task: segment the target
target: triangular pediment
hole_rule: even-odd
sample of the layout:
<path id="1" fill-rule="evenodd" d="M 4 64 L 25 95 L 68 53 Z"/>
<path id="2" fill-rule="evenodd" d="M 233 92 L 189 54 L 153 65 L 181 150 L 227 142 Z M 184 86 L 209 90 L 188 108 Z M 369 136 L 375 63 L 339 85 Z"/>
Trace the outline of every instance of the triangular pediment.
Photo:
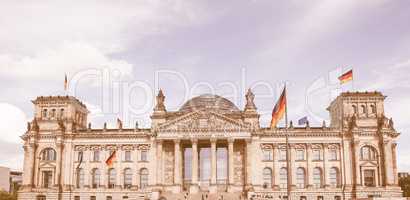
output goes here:
<path id="1" fill-rule="evenodd" d="M 41 162 L 39 166 L 41 168 L 55 168 L 55 164 L 50 162 Z"/>
<path id="2" fill-rule="evenodd" d="M 372 167 L 377 166 L 377 162 L 375 161 L 364 161 L 366 162 L 362 162 L 361 166 L 364 167 Z"/>
<path id="3" fill-rule="evenodd" d="M 203 110 L 201 111 L 197 111 L 189 113 L 172 120 L 166 122 L 160 125 L 158 128 L 159 131 L 237 131 L 249 129 L 249 124 L 244 123 L 240 120 L 233 119 L 212 111 L 207 111 Z"/>

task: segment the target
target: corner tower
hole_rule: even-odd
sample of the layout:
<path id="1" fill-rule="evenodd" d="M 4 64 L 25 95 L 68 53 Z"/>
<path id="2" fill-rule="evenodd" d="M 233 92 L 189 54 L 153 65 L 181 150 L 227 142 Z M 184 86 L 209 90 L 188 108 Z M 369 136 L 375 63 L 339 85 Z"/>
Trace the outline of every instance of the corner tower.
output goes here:
<path id="1" fill-rule="evenodd" d="M 379 92 L 345 92 L 340 95 L 332 102 L 328 108 L 328 110 L 330 113 L 331 127 L 340 127 L 342 122 L 343 122 L 345 128 L 348 124 L 349 119 L 355 118 L 356 125 L 359 127 L 378 127 L 378 119 L 384 115 L 384 101 L 385 97 Z"/>
<path id="2" fill-rule="evenodd" d="M 74 97 L 70 96 L 51 96 L 45 97 L 41 96 L 32 101 L 34 105 L 35 109 L 34 117 L 40 129 L 47 130 L 54 130 L 59 128 L 63 125 L 66 130 L 70 130 L 85 129 L 87 121 L 87 115 L 89 112 L 84 104 Z"/>

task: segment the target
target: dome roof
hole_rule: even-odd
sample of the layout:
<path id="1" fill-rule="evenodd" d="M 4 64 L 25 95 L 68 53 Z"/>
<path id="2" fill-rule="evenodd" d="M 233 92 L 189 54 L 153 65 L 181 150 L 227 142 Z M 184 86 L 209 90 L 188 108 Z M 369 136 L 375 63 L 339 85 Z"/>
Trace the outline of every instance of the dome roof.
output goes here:
<path id="1" fill-rule="evenodd" d="M 227 99 L 217 95 L 208 94 L 204 94 L 193 98 L 189 100 L 181 107 L 179 111 L 186 112 L 191 112 L 197 110 L 207 109 L 211 109 L 220 111 L 225 112 L 231 112 L 240 111 L 231 101 Z"/>

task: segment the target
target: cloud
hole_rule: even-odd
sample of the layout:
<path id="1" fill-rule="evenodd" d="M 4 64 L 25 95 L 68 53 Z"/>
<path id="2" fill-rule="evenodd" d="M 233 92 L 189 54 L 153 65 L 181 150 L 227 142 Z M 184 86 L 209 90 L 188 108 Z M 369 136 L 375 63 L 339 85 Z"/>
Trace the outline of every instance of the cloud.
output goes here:
<path id="1" fill-rule="evenodd" d="M 0 127 L 0 141 L 4 141 L 17 143 L 21 142 L 20 136 L 24 134 L 26 127 L 25 122 L 29 121 L 28 120 L 25 114 L 22 110 L 15 106 L 7 103 L 0 103 L 0 122 L 1 120 Z"/>
<path id="2" fill-rule="evenodd" d="M 400 62 L 389 66 L 385 66 L 377 67 L 376 69 L 372 70 L 372 75 L 376 76 L 376 80 L 372 80 L 372 82 L 367 89 L 370 90 L 387 90 L 401 88 L 410 88 L 410 60 L 405 60 L 407 61 Z"/>
<path id="3" fill-rule="evenodd" d="M 23 166 L 23 161 L 24 151 L 22 145 L 22 144 L 12 142 L 8 142 L 0 140 L 0 145 L 2 150 L 0 154 L 0 166 L 6 166 L 12 169 L 18 170 L 22 170 Z"/>
<path id="4" fill-rule="evenodd" d="M 118 70 L 123 74 L 131 74 L 133 65 L 123 60 L 114 59 L 110 58 L 97 48 L 87 43 L 74 43 L 66 42 L 54 49 L 48 49 L 37 53 L 33 56 L 15 55 L 0 55 L 0 74 L 7 75 L 8 77 L 12 77 L 23 80 L 32 79 L 62 80 L 64 73 L 72 74 L 80 72 L 81 70 L 105 68 L 104 67 Z"/>

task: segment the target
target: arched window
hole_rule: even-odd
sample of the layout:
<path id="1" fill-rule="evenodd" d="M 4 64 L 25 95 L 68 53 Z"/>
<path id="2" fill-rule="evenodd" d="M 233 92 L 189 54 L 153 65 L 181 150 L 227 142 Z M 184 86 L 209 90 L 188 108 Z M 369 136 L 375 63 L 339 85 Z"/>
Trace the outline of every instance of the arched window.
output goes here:
<path id="1" fill-rule="evenodd" d="M 47 118 L 47 111 L 48 113 L 47 109 L 43 109 L 42 116 L 43 118 Z"/>
<path id="2" fill-rule="evenodd" d="M 372 114 L 376 113 L 376 109 L 375 105 L 370 105 L 370 109 Z"/>
<path id="3" fill-rule="evenodd" d="M 126 168 L 125 170 L 124 168 L 124 188 L 131 188 L 132 182 L 132 170 L 130 168 Z"/>
<path id="4" fill-rule="evenodd" d="M 315 188 L 321 188 L 322 186 L 322 170 L 318 167 L 317 167 L 313 169 L 313 184 Z"/>
<path id="5" fill-rule="evenodd" d="M 281 168 L 280 170 L 279 177 L 280 181 L 279 179 L 280 183 L 280 188 L 287 188 L 287 168 Z"/>
<path id="6" fill-rule="evenodd" d="M 84 170 L 82 168 L 78 168 L 80 169 L 77 169 L 76 184 L 77 188 L 82 188 L 84 184 Z"/>
<path id="7" fill-rule="evenodd" d="M 359 106 L 361 107 L 361 112 L 360 110 L 361 114 L 365 114 L 366 112 L 366 106 L 364 105 Z"/>
<path id="8" fill-rule="evenodd" d="M 100 170 L 96 168 L 92 170 L 92 188 L 95 188 L 99 187 L 100 183 Z"/>
<path id="9" fill-rule="evenodd" d="M 263 174 L 263 184 L 264 188 L 271 188 L 272 186 L 272 170 L 270 168 L 266 167 L 265 169 L 264 167 Z"/>
<path id="10" fill-rule="evenodd" d="M 141 189 L 145 189 L 146 187 L 147 185 L 148 187 L 148 170 L 146 168 L 142 168 L 140 171 L 140 187 Z"/>
<path id="11" fill-rule="evenodd" d="M 112 168 L 110 170 L 109 168 L 108 175 L 108 187 L 110 188 L 114 188 L 116 183 L 116 170 Z"/>
<path id="12" fill-rule="evenodd" d="M 304 168 L 299 167 L 298 169 L 297 167 L 296 176 L 296 184 L 297 188 L 305 188 L 305 172 Z"/>
<path id="13" fill-rule="evenodd" d="M 41 159 L 45 161 L 55 161 L 56 159 L 56 153 L 54 149 L 50 148 L 47 148 L 43 150 L 41 154 Z"/>
<path id="14" fill-rule="evenodd" d="M 352 108 L 353 114 L 357 114 L 358 112 L 357 111 L 357 107 L 354 105 L 352 105 Z"/>
<path id="15" fill-rule="evenodd" d="M 376 149 L 373 147 L 368 145 L 361 147 L 361 159 L 364 160 L 376 160 Z"/>
<path id="16" fill-rule="evenodd" d="M 60 112 L 59 117 L 62 118 L 64 117 L 64 109 L 60 109 Z"/>
<path id="17" fill-rule="evenodd" d="M 50 116 L 52 117 L 50 118 L 54 118 L 56 115 L 56 109 L 52 109 L 51 112 Z"/>
<path id="18" fill-rule="evenodd" d="M 337 187 L 339 184 L 339 173 L 337 168 L 336 167 L 332 167 L 331 169 L 330 167 L 329 174 L 329 182 L 330 186 L 335 187 Z"/>

